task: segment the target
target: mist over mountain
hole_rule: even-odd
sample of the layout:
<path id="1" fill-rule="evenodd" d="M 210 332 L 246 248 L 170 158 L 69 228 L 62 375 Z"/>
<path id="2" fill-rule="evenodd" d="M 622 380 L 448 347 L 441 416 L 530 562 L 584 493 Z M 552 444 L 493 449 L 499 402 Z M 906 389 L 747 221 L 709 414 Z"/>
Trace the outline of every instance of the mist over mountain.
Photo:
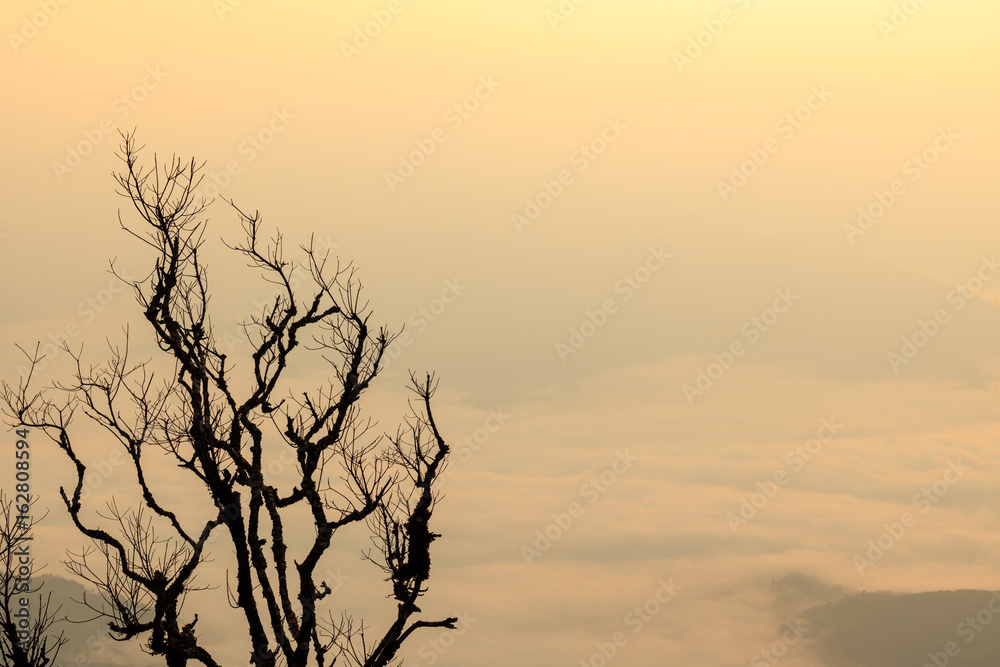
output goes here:
<path id="1" fill-rule="evenodd" d="M 827 667 L 920 667 L 924 666 L 993 667 L 1000 652 L 1000 593 L 981 590 L 959 590 L 903 594 L 888 592 L 860 592 L 804 611 L 801 615 L 810 628 L 806 645 Z"/>
<path id="2" fill-rule="evenodd" d="M 993 253 L 970 254 L 965 271 L 952 284 L 846 251 L 745 234 L 718 237 L 691 230 L 663 231 L 662 246 L 672 257 L 633 291 L 626 281 L 643 259 L 643 248 L 608 260 L 585 298 L 553 299 L 530 266 L 510 283 L 478 286 L 462 304 L 477 315 L 438 331 L 453 352 L 442 369 L 460 377 L 487 374 L 493 382 L 479 391 L 482 404 L 519 391 L 531 396 L 533 387 L 570 385 L 613 368 L 666 359 L 686 359 L 694 364 L 690 376 L 675 379 L 695 386 L 695 370 L 726 354 L 736 341 L 744 351 L 733 361 L 735 366 L 766 365 L 818 379 L 847 382 L 942 381 L 982 388 L 992 385 L 1000 369 L 994 343 L 1000 333 L 1000 306 L 981 298 L 984 289 L 1000 282 Z M 505 355 L 481 355 L 478 348 L 462 349 L 461 341 L 481 340 L 488 349 L 502 349 L 531 364 L 530 375 Z M 502 323 L 512 315 L 525 322 L 548 318 L 545 326 L 509 331 Z M 607 299 L 614 302 L 613 313 L 600 311 Z M 791 303 L 772 309 L 782 293 Z"/>
<path id="3" fill-rule="evenodd" d="M 57 635 L 61 632 L 68 641 L 60 650 L 56 664 L 66 667 L 149 667 L 161 665 L 162 662 L 140 652 L 136 642 L 116 642 L 109 635 L 107 624 L 108 619 L 96 618 L 97 614 L 83 604 L 85 592 L 87 601 L 97 606 L 101 599 L 96 592 L 85 587 L 79 582 L 56 575 L 47 574 L 35 576 L 34 583 L 41 586 L 40 594 L 44 597 L 51 594 L 50 611 L 60 610 L 54 614 L 63 620 L 52 627 L 52 634 Z M 37 609 L 38 594 L 31 597 L 32 613 Z"/>

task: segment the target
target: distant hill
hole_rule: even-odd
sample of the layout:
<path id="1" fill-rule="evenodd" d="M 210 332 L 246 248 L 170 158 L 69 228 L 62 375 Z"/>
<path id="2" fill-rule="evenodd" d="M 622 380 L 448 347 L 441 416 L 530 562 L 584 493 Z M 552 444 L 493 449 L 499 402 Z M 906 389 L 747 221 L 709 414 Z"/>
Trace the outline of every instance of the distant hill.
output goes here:
<path id="1" fill-rule="evenodd" d="M 858 593 L 837 601 L 813 607 L 799 614 L 810 626 L 808 646 L 822 662 L 830 667 L 921 667 L 928 665 L 939 667 L 996 667 L 1000 653 L 1000 593 L 980 590 L 959 590 L 903 594 L 884 592 Z"/>
<path id="2" fill-rule="evenodd" d="M 60 651 L 56 664 L 66 667 L 81 665 L 88 667 L 131 667 L 162 666 L 162 662 L 140 652 L 135 642 L 123 643 L 113 641 L 108 634 L 107 619 L 87 620 L 95 617 L 94 613 L 76 601 L 82 600 L 86 590 L 80 582 L 53 575 L 37 575 L 33 583 L 42 585 L 41 594 L 52 593 L 50 610 L 62 607 L 57 616 L 68 617 L 71 622 L 60 622 L 53 627 L 54 635 L 63 632 L 69 641 Z M 100 600 L 96 593 L 88 592 L 88 599 Z M 37 597 L 33 596 L 32 605 L 36 604 Z"/>

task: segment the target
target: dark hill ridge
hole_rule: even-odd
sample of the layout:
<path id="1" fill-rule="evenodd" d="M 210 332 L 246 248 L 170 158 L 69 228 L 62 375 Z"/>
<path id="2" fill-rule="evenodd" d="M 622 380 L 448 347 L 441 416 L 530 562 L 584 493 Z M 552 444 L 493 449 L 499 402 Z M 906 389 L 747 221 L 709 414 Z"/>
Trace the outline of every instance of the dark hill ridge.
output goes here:
<path id="1" fill-rule="evenodd" d="M 41 594 L 45 595 L 52 593 L 51 610 L 61 607 L 58 617 L 67 616 L 71 622 L 59 622 L 53 629 L 53 635 L 63 632 L 69 641 L 59 652 L 57 664 L 66 667 L 146 667 L 163 663 L 149 656 L 140 653 L 135 642 L 129 645 L 113 641 L 108 635 L 106 619 L 86 620 L 94 618 L 94 613 L 76 601 L 83 600 L 83 593 L 87 590 L 89 599 L 100 599 L 94 591 L 89 591 L 77 580 L 72 580 L 56 575 L 43 574 L 34 577 L 34 584 L 42 586 Z M 32 595 L 32 612 L 35 608 L 37 596 Z"/>
<path id="2" fill-rule="evenodd" d="M 943 667 L 996 667 L 1000 658 L 1000 592 L 979 590 L 960 590 L 902 594 L 884 592 L 858 593 L 837 601 L 813 607 L 800 614 L 809 627 L 807 646 L 829 667 Z"/>

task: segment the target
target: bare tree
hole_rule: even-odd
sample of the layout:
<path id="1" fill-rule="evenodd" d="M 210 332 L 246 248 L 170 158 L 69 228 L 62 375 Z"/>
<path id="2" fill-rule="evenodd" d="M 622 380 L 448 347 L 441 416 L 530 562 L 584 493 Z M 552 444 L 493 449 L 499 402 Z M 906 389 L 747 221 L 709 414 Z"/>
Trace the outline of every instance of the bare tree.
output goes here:
<path id="1" fill-rule="evenodd" d="M 37 499 L 25 494 L 15 494 L 15 500 L 10 499 L 0 490 L 0 660 L 11 667 L 54 667 L 60 649 L 67 641 L 62 633 L 53 636 L 52 628 L 60 620 L 57 616 L 59 609 L 51 609 L 51 593 L 43 596 L 39 586 L 33 586 L 32 581 L 36 571 L 30 547 L 32 528 L 36 522 L 31 510 Z"/>
<path id="2" fill-rule="evenodd" d="M 197 633 L 198 616 L 182 608 L 207 557 L 210 535 L 219 530 L 232 548 L 235 573 L 226 583 L 230 603 L 243 617 L 251 665 L 331 665 L 339 659 L 364 667 L 393 665 L 400 646 L 418 628 L 454 628 L 457 619 L 421 620 L 417 601 L 427 590 L 433 534 L 428 524 L 436 501 L 435 486 L 450 451 L 430 410 L 437 383 L 433 375 L 410 376 L 415 397 L 405 426 L 391 436 L 370 436 L 371 422 L 362 418 L 358 402 L 381 370 L 384 353 L 395 337 L 384 328 L 374 330 L 354 271 L 308 243 L 299 262 L 285 260 L 282 235 L 263 241 L 260 214 L 248 215 L 228 199 L 240 219 L 245 239 L 230 247 L 276 288 L 273 300 L 241 325 L 253 351 L 245 360 L 249 387 L 241 392 L 232 378 L 236 365 L 220 347 L 210 322 L 207 273 L 199 255 L 205 231 L 204 201 L 194 199 L 202 165 L 173 158 L 169 164 L 142 169 L 133 134 L 124 134 L 120 156 L 126 167 L 115 179 L 142 219 L 137 230 L 118 219 L 123 229 L 154 251 L 155 264 L 144 280 L 125 279 L 112 264 L 111 271 L 132 287 L 160 349 L 174 366 L 173 374 L 159 381 L 150 362 L 130 360 L 127 328 L 123 345 L 110 347 L 110 359 L 100 366 L 86 366 L 68 347 L 76 367 L 72 380 L 41 391 L 30 389 L 31 373 L 15 387 L 3 384 L 3 397 L 15 423 L 43 429 L 76 467 L 76 486 L 60 493 L 75 526 L 94 546 L 69 558 L 70 569 L 99 588 L 102 599 L 87 602 L 107 619 L 115 639 L 146 638 L 145 649 L 175 667 L 191 662 L 217 667 L 211 639 Z M 394 620 L 378 631 L 344 611 L 337 619 L 327 607 L 332 590 L 316 571 L 337 530 L 352 524 L 368 527 L 377 553 L 366 555 L 383 569 L 395 607 Z M 87 467 L 72 437 L 72 422 L 77 409 L 105 429 L 126 452 L 142 501 L 135 509 L 108 504 L 104 526 L 93 525 L 83 513 L 82 492 Z M 212 516 L 199 522 L 164 505 L 155 485 L 155 456 L 171 461 L 189 476 L 191 497 L 200 494 Z M 293 394 L 281 388 L 292 358 L 301 354 L 318 356 L 330 364 L 332 379 L 316 390 Z M 264 476 L 267 443 L 290 449 L 297 463 L 294 484 L 280 484 Z M 306 548 L 289 543 L 291 535 L 312 537 Z M 310 530 L 294 522 L 294 512 L 310 517 Z M 65 400 L 51 398 L 55 390 L 65 392 Z"/>

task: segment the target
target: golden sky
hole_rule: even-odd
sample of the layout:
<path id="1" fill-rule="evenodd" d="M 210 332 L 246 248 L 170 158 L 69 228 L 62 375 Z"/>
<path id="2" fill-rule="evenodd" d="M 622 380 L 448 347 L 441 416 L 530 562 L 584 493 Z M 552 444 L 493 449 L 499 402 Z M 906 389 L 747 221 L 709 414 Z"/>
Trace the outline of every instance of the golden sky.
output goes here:
<path id="1" fill-rule="evenodd" d="M 231 197 L 297 246 L 311 235 L 358 267 L 377 320 L 408 333 L 370 399 L 382 426 L 391 432 L 405 411 L 405 370 L 438 370 L 442 385 L 437 413 L 458 448 L 437 521 L 436 568 L 424 610 L 476 618 L 446 651 L 415 640 L 405 664 L 578 665 L 621 631 L 618 664 L 746 665 L 777 640 L 787 617 L 828 600 L 819 593 L 786 610 L 768 584 L 798 571 L 838 590 L 916 591 L 1000 587 L 997 378 L 1000 367 L 1000 236 L 996 184 L 1000 4 L 986 0 L 617 0 L 278 2 L 263 0 L 179 0 L 169 3 L 62 0 L 6 0 L 1 11 L 0 277 L 6 286 L 0 369 L 15 379 L 21 359 L 14 345 L 69 337 L 97 361 L 125 322 L 142 327 L 137 307 L 106 272 L 109 260 L 135 276 L 147 273 L 147 258 L 116 222 L 131 213 L 113 185 L 119 131 L 135 128 L 145 156 L 206 160 L 203 195 Z M 207 234 L 216 329 L 232 333 L 269 291 L 218 240 L 238 238 L 238 218 L 217 198 Z M 69 526 L 54 491 L 72 473 L 36 433 L 33 442 L 51 464 L 34 473 L 48 516 L 36 546 L 57 571 Z M 336 566 L 351 576 L 344 599 L 373 610 L 381 603 L 378 576 L 345 547 Z M 857 558 L 907 511 L 915 520 L 879 561 L 859 568 Z M 583 510 L 544 552 L 532 545 L 576 503 Z M 680 587 L 647 621 L 628 615 L 660 592 L 664 581 Z M 833 665 L 801 641 L 781 664 L 809 667 Z M 131 490 L 128 467 L 117 467 L 94 497 Z M 745 502 L 772 492 L 759 509 L 734 522 Z M 93 461 L 107 460 L 112 448 L 94 437 Z M 486 437 L 491 411 L 510 416 Z M 298 381 L 319 380 L 324 369 L 302 368 Z M 934 502 L 913 500 L 937 482 Z M 66 372 L 64 352 L 46 372 Z"/>

